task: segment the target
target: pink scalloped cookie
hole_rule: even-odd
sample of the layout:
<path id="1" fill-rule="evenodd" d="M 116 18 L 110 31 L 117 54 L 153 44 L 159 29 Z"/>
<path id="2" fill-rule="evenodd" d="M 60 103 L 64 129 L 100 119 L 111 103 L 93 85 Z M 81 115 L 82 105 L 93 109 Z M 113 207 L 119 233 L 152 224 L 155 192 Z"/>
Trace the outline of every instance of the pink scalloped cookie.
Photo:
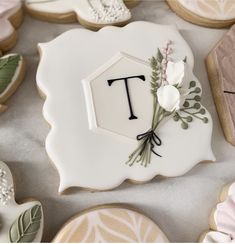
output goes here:
<path id="1" fill-rule="evenodd" d="M 202 242 L 215 242 L 219 243 L 230 242 L 235 242 L 235 182 L 230 185 L 226 186 L 222 192 L 220 199 L 221 201 L 222 202 L 218 203 L 211 215 L 210 223 L 211 229 L 210 231 L 203 235 Z"/>
<path id="2" fill-rule="evenodd" d="M 235 0 L 166 0 L 174 12 L 184 19 L 195 24 L 204 26 L 217 28 L 226 27 L 235 23 Z"/>
<path id="3" fill-rule="evenodd" d="M 18 28 L 22 21 L 23 16 L 22 11 L 22 4 L 20 0 L 1 0 L 0 3 L 0 51 L 4 52 L 10 50 L 16 43 L 17 37 L 16 30 L 14 29 Z"/>
<path id="4" fill-rule="evenodd" d="M 135 210 L 124 207 L 120 205 L 103 205 L 83 212 L 75 216 L 64 225 L 53 240 L 54 243 L 85 243 L 89 242 L 100 243 L 126 242 L 130 243 L 162 242 L 160 243 L 169 242 L 166 236 L 152 220 Z"/>

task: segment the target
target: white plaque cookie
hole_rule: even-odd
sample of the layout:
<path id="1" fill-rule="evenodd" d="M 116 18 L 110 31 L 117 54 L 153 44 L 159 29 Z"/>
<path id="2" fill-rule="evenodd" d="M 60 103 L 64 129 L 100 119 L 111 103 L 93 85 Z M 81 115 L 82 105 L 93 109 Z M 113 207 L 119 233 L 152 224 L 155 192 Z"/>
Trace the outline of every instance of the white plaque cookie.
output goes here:
<path id="1" fill-rule="evenodd" d="M 134 22 L 123 28 L 113 27 L 107 27 L 97 32 L 78 29 L 68 31 L 49 43 L 39 44 L 41 59 L 37 74 L 37 85 L 46 98 L 42 113 L 52 128 L 46 140 L 46 149 L 50 158 L 60 173 L 60 182 L 59 193 L 70 187 L 79 187 L 103 190 L 115 188 L 127 179 L 139 182 L 147 182 L 157 175 L 172 177 L 184 174 L 201 161 L 215 161 L 211 148 L 212 120 L 210 114 L 201 104 L 201 85 L 193 73 L 193 55 L 189 47 L 175 27 L 158 25 L 146 22 Z"/>

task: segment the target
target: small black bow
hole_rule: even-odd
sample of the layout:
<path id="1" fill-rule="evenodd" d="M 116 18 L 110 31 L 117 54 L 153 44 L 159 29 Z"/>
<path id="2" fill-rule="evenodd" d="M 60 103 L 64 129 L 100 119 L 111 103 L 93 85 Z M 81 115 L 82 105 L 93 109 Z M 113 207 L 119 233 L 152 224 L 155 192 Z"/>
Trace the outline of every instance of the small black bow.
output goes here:
<path id="1" fill-rule="evenodd" d="M 146 145 L 148 141 L 149 142 L 151 146 L 151 152 L 153 152 L 156 156 L 163 157 L 157 153 L 156 152 L 154 149 L 155 146 L 161 146 L 162 144 L 161 140 L 153 130 L 149 130 L 151 131 L 148 131 L 144 133 L 137 135 L 137 137 L 136 137 L 138 141 L 143 140 L 145 145 Z M 144 149 L 140 152 L 140 156 L 144 150 L 145 147 L 142 148 Z"/>

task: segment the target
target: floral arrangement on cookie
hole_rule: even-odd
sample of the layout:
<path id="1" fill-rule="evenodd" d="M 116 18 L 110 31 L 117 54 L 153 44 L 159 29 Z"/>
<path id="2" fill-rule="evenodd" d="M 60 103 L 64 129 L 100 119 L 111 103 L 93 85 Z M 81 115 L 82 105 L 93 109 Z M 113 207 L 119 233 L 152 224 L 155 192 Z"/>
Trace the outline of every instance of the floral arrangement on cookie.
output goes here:
<path id="1" fill-rule="evenodd" d="M 171 116 L 176 122 L 180 120 L 182 129 L 188 129 L 190 124 L 194 119 L 198 119 L 205 123 L 208 123 L 208 118 L 200 115 L 205 115 L 206 111 L 200 104 L 201 96 L 200 97 L 201 88 L 197 87 L 197 83 L 194 81 L 187 82 L 185 78 L 185 67 L 187 59 L 176 62 L 171 61 L 170 55 L 173 51 L 171 47 L 172 42 L 167 40 L 166 47 L 161 50 L 159 48 L 156 56 L 150 59 L 150 64 L 152 69 L 151 82 L 151 93 L 153 97 L 153 112 L 151 128 L 146 132 L 137 136 L 137 140 L 139 141 L 139 145 L 133 153 L 129 157 L 127 164 L 132 167 L 135 163 L 139 163 L 146 168 L 151 161 L 151 154 L 161 157 L 155 150 L 155 146 L 161 146 L 162 142 L 156 132 L 159 125 L 164 119 Z"/>

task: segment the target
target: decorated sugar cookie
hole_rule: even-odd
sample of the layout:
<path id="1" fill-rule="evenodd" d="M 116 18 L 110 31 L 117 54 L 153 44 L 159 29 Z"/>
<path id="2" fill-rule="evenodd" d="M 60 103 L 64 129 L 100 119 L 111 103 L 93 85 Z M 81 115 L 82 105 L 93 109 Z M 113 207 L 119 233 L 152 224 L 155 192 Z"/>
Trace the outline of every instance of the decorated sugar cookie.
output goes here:
<path id="1" fill-rule="evenodd" d="M 235 63 L 235 49 L 234 45 L 235 39 L 235 24 L 224 36 L 220 42 L 216 46 L 209 54 L 206 60 L 208 74 L 215 102 L 224 133 L 226 138 L 231 144 L 235 145 L 235 124 L 234 126 L 235 118 L 234 102 L 235 100 L 235 73 L 234 69 Z"/>
<path id="2" fill-rule="evenodd" d="M 35 17 L 48 21 L 63 22 L 73 22 L 78 20 L 83 26 L 93 29 L 98 29 L 104 26 L 109 25 L 123 25 L 127 23 L 131 18 L 131 14 L 129 10 L 126 6 L 123 0 L 73 0 L 26 0 L 26 7 L 29 13 Z M 133 0 L 128 3 L 130 4 L 134 4 Z"/>
<path id="3" fill-rule="evenodd" d="M 216 207 L 212 213 L 211 216 L 210 222 L 211 230 L 205 234 L 202 235 L 201 241 L 204 242 L 212 242 L 223 243 L 234 242 L 235 240 L 235 183 L 233 183 L 227 186 L 226 186 L 222 192 L 220 199 L 221 201 Z"/>
<path id="4" fill-rule="evenodd" d="M 138 5 L 141 1 L 142 0 L 124 0 L 125 5 L 129 8 L 132 8 Z"/>
<path id="5" fill-rule="evenodd" d="M 145 22 L 134 22 L 123 28 L 111 27 L 104 28 L 96 33 L 86 30 L 77 29 L 66 32 L 51 42 L 39 45 L 41 60 L 37 74 L 37 84 L 41 93 L 47 97 L 43 110 L 44 117 L 48 121 L 52 128 L 46 140 L 46 151 L 60 174 L 60 184 L 59 193 L 71 187 L 80 187 L 99 190 L 105 190 L 115 188 L 127 179 L 136 182 L 147 182 L 157 175 L 163 175 L 169 177 L 178 176 L 184 174 L 201 161 L 211 161 L 215 159 L 211 149 L 212 120 L 209 113 L 200 102 L 202 93 L 200 83 L 192 72 L 194 59 L 190 48 L 175 28 L 170 26 L 163 26 Z"/>
<path id="6" fill-rule="evenodd" d="M 24 77 L 25 71 L 25 66 L 24 61 L 22 56 L 18 54 L 9 54 L 2 57 L 0 57 L 0 112 L 3 112 L 7 107 L 3 104 L 16 90 L 22 81 Z"/>
<path id="7" fill-rule="evenodd" d="M 123 206 L 113 205 L 106 205 L 102 206 L 99 206 L 95 208 L 87 210 L 74 217 L 65 224 L 56 236 L 53 241 L 55 243 L 65 243 L 63 242 L 72 243 L 70 242 L 83 243 L 92 242 L 97 243 L 102 242 L 102 243 L 125 242 L 145 243 L 150 242 L 168 242 L 167 238 L 165 235 L 154 222 L 147 217 L 143 215 L 135 210 Z"/>
<path id="8" fill-rule="evenodd" d="M 167 0 L 169 5 L 179 16 L 192 23 L 204 26 L 218 28 L 229 26 L 235 23 L 235 0 Z"/>
<path id="9" fill-rule="evenodd" d="M 21 4 L 21 0 L 1 0 L 0 3 L 0 51 L 7 51 L 11 49 L 16 43 L 17 36 L 16 31 L 15 29 L 21 24 L 23 16 L 22 11 Z"/>
<path id="10" fill-rule="evenodd" d="M 13 179 L 10 170 L 4 162 L 0 162 L 0 213 L 1 219 L 0 218 L 1 228 L 0 243 L 6 243 L 13 242 L 11 243 L 30 242 L 40 242 L 42 237 L 43 225 L 43 213 L 41 203 L 37 201 L 28 201 L 20 205 L 15 202 L 14 195 L 15 195 L 14 190 Z"/>

